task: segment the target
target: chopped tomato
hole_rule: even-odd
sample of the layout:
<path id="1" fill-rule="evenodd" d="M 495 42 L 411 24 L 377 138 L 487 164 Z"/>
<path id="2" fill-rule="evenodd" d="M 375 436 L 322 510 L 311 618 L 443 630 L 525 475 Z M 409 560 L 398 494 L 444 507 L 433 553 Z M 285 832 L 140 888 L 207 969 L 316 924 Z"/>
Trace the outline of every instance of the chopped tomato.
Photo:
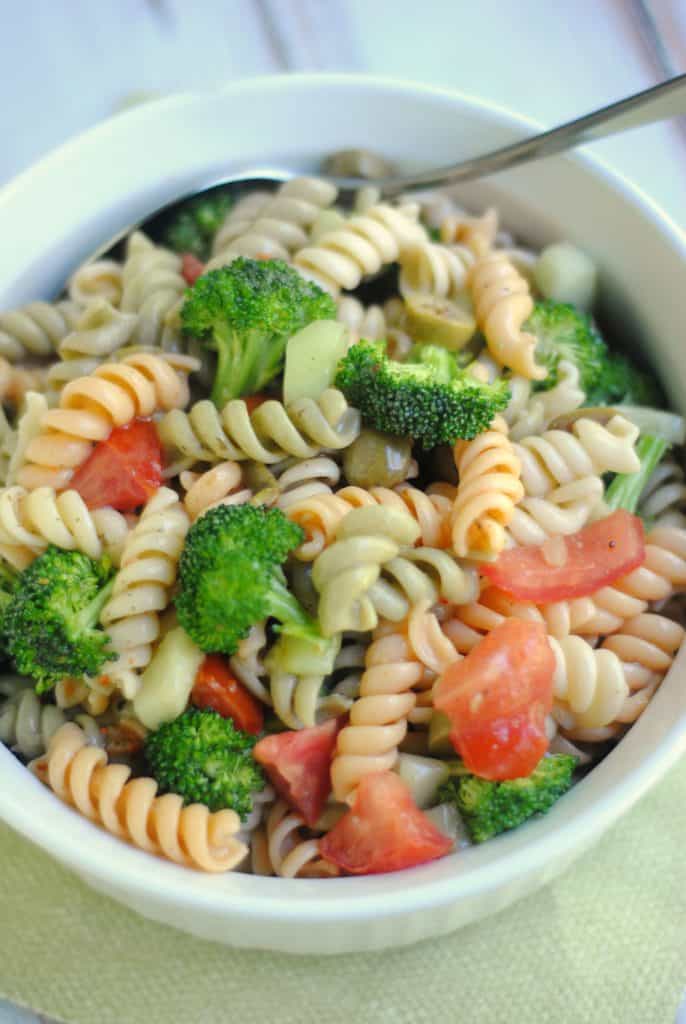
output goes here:
<path id="1" fill-rule="evenodd" d="M 261 705 L 243 685 L 235 679 L 229 668 L 227 661 L 222 655 L 207 655 L 197 672 L 191 696 L 193 704 L 200 708 L 212 708 L 223 717 L 232 719 L 237 728 L 253 735 L 259 734 L 263 727 L 263 714 Z"/>
<path id="2" fill-rule="evenodd" d="M 543 624 L 508 618 L 477 644 L 463 660 L 451 664 L 434 687 L 434 707 L 447 715 L 451 723 L 450 739 L 471 773 L 492 780 L 504 780 L 526 776 L 532 772 L 547 749 L 545 718 L 552 708 L 553 676 L 556 664 Z"/>
<path id="3" fill-rule="evenodd" d="M 268 400 L 266 395 L 259 393 L 250 396 L 244 397 L 244 399 L 247 409 L 250 414 L 262 404 Z"/>
<path id="4" fill-rule="evenodd" d="M 160 486 L 162 479 L 162 454 L 160 442 L 154 424 L 147 420 L 135 420 L 130 423 L 112 430 L 108 438 L 96 445 L 88 458 L 75 473 L 69 486 L 78 491 L 88 507 L 94 509 L 110 506 L 122 512 L 133 511 L 148 500 Z"/>
<path id="5" fill-rule="evenodd" d="M 254 757 L 264 768 L 273 785 L 286 801 L 300 813 L 308 825 L 314 826 L 321 813 L 331 789 L 330 776 L 330 766 L 336 744 L 337 735 L 345 720 L 341 718 L 331 719 L 319 726 L 272 735 L 261 739 L 254 748 Z"/>
<path id="6" fill-rule="evenodd" d="M 193 254 L 189 252 L 182 253 L 182 265 L 181 272 L 188 285 L 192 286 L 204 272 L 204 264 Z"/>
<path id="7" fill-rule="evenodd" d="M 542 603 L 587 596 L 612 583 L 642 564 L 645 557 L 644 533 L 641 519 L 619 509 L 609 516 L 585 527 L 573 535 L 553 539 L 558 548 L 551 559 L 547 545 L 536 547 L 519 547 L 506 550 L 493 563 L 482 563 L 481 570 L 493 584 L 516 598 Z"/>
<path id="8" fill-rule="evenodd" d="M 431 821 L 416 805 L 407 786 L 395 772 L 376 772 L 364 776 L 358 787 L 351 810 L 345 814 L 319 844 L 321 856 L 350 874 L 371 874 L 397 871 L 424 863 L 445 855 L 452 848 L 452 841 L 437 829 Z"/>

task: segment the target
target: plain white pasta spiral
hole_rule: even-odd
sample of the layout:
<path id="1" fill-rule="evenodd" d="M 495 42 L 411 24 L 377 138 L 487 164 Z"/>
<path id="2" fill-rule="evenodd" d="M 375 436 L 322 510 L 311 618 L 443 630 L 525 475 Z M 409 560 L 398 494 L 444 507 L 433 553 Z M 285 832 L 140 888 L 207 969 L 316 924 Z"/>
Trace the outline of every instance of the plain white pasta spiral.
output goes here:
<path id="1" fill-rule="evenodd" d="M 277 800 L 269 811 L 264 825 L 252 836 L 252 873 L 258 875 L 276 875 L 283 878 L 306 877 L 329 877 L 339 873 L 335 867 L 322 860 L 319 854 L 319 841 L 312 833 L 322 833 L 323 829 L 317 828 L 305 831 L 305 820 L 289 807 L 285 801 Z"/>
<path id="2" fill-rule="evenodd" d="M 272 701 L 269 686 L 268 673 L 264 660 L 264 654 L 267 644 L 266 632 L 264 623 L 258 623 L 251 628 L 248 636 L 241 641 L 236 654 L 231 657 L 230 664 L 233 673 L 254 696 L 267 705 L 271 705 Z"/>
<path id="3" fill-rule="evenodd" d="M 256 217 L 253 221 L 240 220 L 237 216 L 233 222 L 227 219 L 218 234 L 215 244 L 215 253 L 208 265 L 209 270 L 232 261 L 236 256 L 278 258 L 288 261 L 293 252 L 307 245 L 309 229 L 321 211 L 336 201 L 337 189 L 327 182 L 312 178 L 302 177 L 293 179 L 280 186 L 276 193 L 256 210 Z"/>
<path id="4" fill-rule="evenodd" d="M 683 469 L 676 459 L 670 457 L 661 462 L 651 475 L 641 495 L 638 508 L 638 512 L 643 518 L 654 521 L 656 525 L 686 527 L 686 481 Z"/>
<path id="5" fill-rule="evenodd" d="M 126 765 L 110 764 L 104 751 L 89 744 L 82 730 L 74 723 L 66 723 L 52 737 L 47 754 L 31 764 L 32 771 L 64 802 L 74 807 L 84 816 L 117 837 L 124 839 L 140 849 L 182 865 L 209 872 L 229 871 L 245 858 L 248 849 L 236 837 L 240 830 L 240 819 L 233 810 L 221 810 L 211 814 L 204 805 L 194 804 L 184 807 L 182 798 L 175 794 L 157 795 L 157 783 L 151 778 L 142 777 L 130 780 L 131 769 Z"/>
<path id="6" fill-rule="evenodd" d="M 481 558 L 495 555 L 506 545 L 506 529 L 511 521 L 517 504 L 523 496 L 524 490 L 520 480 L 521 466 L 516 447 L 509 441 L 507 424 L 497 416 L 488 430 L 469 441 L 458 441 L 454 447 L 454 458 L 459 480 L 452 512 L 452 539 L 453 549 L 457 555 Z"/>
<path id="7" fill-rule="evenodd" d="M 533 392 L 531 380 L 514 374 L 509 381 L 512 396 L 507 408 L 502 414 L 510 429 L 509 433 L 512 441 L 519 441 L 531 435 L 543 433 L 556 418 L 573 412 L 583 404 L 586 395 L 579 385 L 580 377 L 578 369 L 570 363 L 561 360 L 558 370 L 558 381 L 554 387 L 546 391 Z"/>
<path id="8" fill-rule="evenodd" d="M 119 689 L 128 700 L 134 698 L 140 686 L 140 673 L 150 662 L 154 644 L 160 634 L 159 613 L 167 608 L 176 578 L 178 562 L 189 525 L 189 518 L 176 493 L 167 488 L 160 488 L 147 503 L 135 528 L 131 531 L 123 549 L 120 568 L 115 578 L 112 596 L 101 612 L 101 622 L 109 636 L 112 649 L 118 654 L 118 659 L 103 665 L 101 674 L 111 686 Z"/>
<path id="9" fill-rule="evenodd" d="M 90 511 L 77 491 L 68 490 L 58 495 L 52 488 L 44 487 L 28 491 L 18 485 L 0 489 L 0 555 L 16 568 L 23 569 L 51 543 L 65 550 L 78 550 L 96 560 L 107 553 L 117 565 L 129 530 L 127 520 L 120 512 L 107 507 Z"/>
<path id="10" fill-rule="evenodd" d="M 0 313 L 0 355 L 12 362 L 20 362 L 30 357 L 46 357 L 51 355 L 57 348 L 62 339 L 72 330 L 81 313 L 81 307 L 70 300 L 64 300 L 53 304 L 40 301 L 33 302 L 16 310 Z"/>
<path id="11" fill-rule="evenodd" d="M 136 353 L 117 363 L 104 363 L 89 375 L 76 379 L 65 386 L 60 396 L 59 408 L 46 411 L 41 419 L 39 432 L 26 447 L 25 462 L 17 476 L 17 482 L 30 489 L 40 486 L 52 486 L 59 490 L 67 486 L 75 469 L 85 461 L 95 443 L 106 439 L 114 427 L 122 426 L 139 417 L 146 418 L 158 411 L 184 407 L 189 397 L 186 373 L 174 369 L 174 358 L 147 353 Z M 193 360 L 186 360 L 187 368 L 196 368 Z"/>
<path id="12" fill-rule="evenodd" d="M 399 288 L 402 294 L 421 293 L 429 293 L 441 299 L 452 299 L 464 293 L 467 281 L 468 273 L 475 261 L 475 255 L 466 245 L 444 245 L 427 241 L 405 247 L 399 256 L 400 270 Z"/>
<path id="13" fill-rule="evenodd" d="M 163 247 L 154 245 L 142 232 L 136 231 L 129 237 L 126 258 L 123 268 L 123 289 L 121 299 L 121 312 L 137 314 L 138 318 L 133 337 L 134 342 L 143 346 L 161 346 L 166 349 L 177 350 L 180 346 L 180 340 L 170 317 L 186 289 L 187 283 L 181 273 L 181 258 L 175 253 Z"/>
<path id="14" fill-rule="evenodd" d="M 118 307 L 121 301 L 123 289 L 123 265 L 115 260 L 103 259 L 85 264 L 77 269 L 70 279 L 67 286 L 69 298 L 80 305 L 85 306 L 93 300 L 103 300 L 114 307 Z"/>
<path id="15" fill-rule="evenodd" d="M 602 648 L 613 652 L 623 664 L 625 677 L 631 692 L 641 690 L 655 683 L 659 683 L 671 666 L 675 655 L 683 642 L 685 632 L 682 625 L 662 615 L 651 613 L 644 613 L 624 622 L 620 630 L 603 641 Z"/>
<path id="16" fill-rule="evenodd" d="M 26 760 L 44 754 L 53 735 L 68 720 L 65 712 L 53 704 L 42 704 L 29 681 L 6 677 L 0 680 L 0 694 L 7 695 L 0 707 L 0 741 Z M 103 737 L 96 722 L 87 714 L 78 714 L 75 719 L 83 730 L 89 742 L 102 746 Z"/>
<path id="17" fill-rule="evenodd" d="M 222 505 L 244 504 L 251 499 L 252 493 L 250 489 L 243 487 L 243 471 L 237 462 L 228 461 L 218 464 L 201 474 L 183 470 L 179 477 L 181 485 L 185 489 L 184 505 L 191 522 L 212 508 Z"/>
<path id="18" fill-rule="evenodd" d="M 521 480 L 527 496 L 544 497 L 557 486 L 570 483 L 583 477 L 608 473 L 630 473 L 639 471 L 640 462 L 634 448 L 639 432 L 637 427 L 623 416 L 615 414 L 606 425 L 583 416 L 574 422 L 571 431 L 551 430 L 539 435 L 530 436 L 514 444 L 514 450 L 521 464 Z"/>
<path id="19" fill-rule="evenodd" d="M 329 494 L 324 493 L 300 497 L 298 501 L 289 502 L 285 510 L 289 518 L 298 523 L 305 531 L 306 539 L 295 553 L 302 561 L 311 561 L 331 542 L 339 524 L 353 509 L 377 505 L 410 513 L 419 525 L 421 543 L 426 547 L 443 548 L 450 546 L 450 522 L 452 503 L 448 497 L 440 494 L 428 494 L 407 484 L 400 484 L 392 489 L 384 487 L 372 487 L 368 490 L 351 485 Z"/>
<path id="20" fill-rule="evenodd" d="M 542 545 L 548 537 L 574 534 L 583 528 L 601 509 L 604 490 L 603 480 L 598 476 L 594 475 L 575 480 L 556 488 L 543 497 L 524 497 L 516 507 L 507 529 L 509 540 L 519 545 Z"/>
<path id="21" fill-rule="evenodd" d="M 556 667 L 553 679 L 553 715 L 562 727 L 599 728 L 607 725 L 615 719 L 629 693 L 622 663 L 615 653 L 609 649 L 594 650 L 585 640 L 577 636 L 569 636 L 558 640 L 549 636 L 549 642 L 556 659 Z"/>
<path id="22" fill-rule="evenodd" d="M 265 464 L 277 463 L 290 455 L 306 460 L 318 455 L 322 449 L 343 450 L 360 434 L 360 416 L 358 411 L 349 406 L 343 394 L 335 389 L 327 389 L 316 401 L 310 398 L 299 399 L 287 408 L 275 399 L 264 402 L 251 413 L 245 401 L 238 399 L 230 401 L 220 412 L 209 399 L 195 403 L 187 413 L 176 410 L 166 415 L 158 424 L 159 435 L 168 452 L 183 456 L 192 463 L 250 459 Z"/>
<path id="23" fill-rule="evenodd" d="M 384 266 L 395 261 L 406 246 L 426 237 L 424 230 L 410 214 L 408 210 L 394 208 L 386 204 L 381 203 L 368 209 L 365 214 L 351 217 L 343 227 L 323 236 L 317 245 L 304 247 L 297 252 L 293 262 L 298 270 L 335 294 L 341 289 L 351 290 L 357 287 L 365 275 L 377 273 Z"/>
<path id="24" fill-rule="evenodd" d="M 272 197 L 272 193 L 261 191 L 255 191 L 247 194 L 238 199 L 230 208 L 212 241 L 212 253 L 217 254 L 227 247 L 229 240 L 244 233 L 257 218 L 259 212 Z"/>
<path id="25" fill-rule="evenodd" d="M 344 295 L 338 301 L 337 319 L 347 326 L 356 339 L 378 340 L 386 337 L 387 322 L 383 307 L 376 305 L 365 306 L 355 297 L 351 295 Z"/>
<path id="26" fill-rule="evenodd" d="M 123 313 L 115 308 L 106 299 L 96 299 L 88 305 L 72 331 L 60 343 L 58 350 L 62 360 L 77 360 L 84 357 L 104 359 L 129 343 L 137 326 L 138 318 L 134 313 Z"/>
<path id="27" fill-rule="evenodd" d="M 276 506 L 285 512 L 292 506 L 322 495 L 330 495 L 332 486 L 339 482 L 341 473 L 339 465 L 330 457 L 322 455 L 307 460 L 286 460 L 283 465 L 272 467 L 277 480 L 278 496 L 276 500 Z"/>

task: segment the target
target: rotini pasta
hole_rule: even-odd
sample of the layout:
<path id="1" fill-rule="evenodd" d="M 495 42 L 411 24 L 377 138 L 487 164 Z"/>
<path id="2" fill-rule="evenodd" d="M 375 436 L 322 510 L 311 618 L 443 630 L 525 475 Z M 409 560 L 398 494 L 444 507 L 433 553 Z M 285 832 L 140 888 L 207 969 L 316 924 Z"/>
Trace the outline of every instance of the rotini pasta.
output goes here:
<path id="1" fill-rule="evenodd" d="M 255 208 L 256 217 L 252 220 L 229 216 L 220 230 L 214 256 L 208 265 L 210 269 L 227 263 L 239 255 L 253 257 L 265 256 L 288 260 L 293 252 L 307 245 L 309 229 L 322 209 L 330 206 L 336 200 L 337 190 L 331 185 L 318 179 L 301 177 L 290 180 L 280 187 L 274 195 Z M 245 205 L 242 213 L 248 211 Z"/>
<path id="2" fill-rule="evenodd" d="M 384 266 L 396 260 L 401 250 L 410 244 L 425 239 L 425 231 L 410 214 L 408 210 L 399 210 L 382 203 L 368 209 L 363 215 L 352 216 L 343 227 L 322 237 L 316 246 L 307 246 L 299 250 L 294 257 L 294 265 L 303 273 L 336 294 L 342 289 L 350 290 L 358 286 L 364 275 L 376 273 Z"/>
<path id="3" fill-rule="evenodd" d="M 646 552 L 643 564 L 613 585 L 602 589 L 591 596 L 545 606 L 541 609 L 551 632 L 559 638 L 571 632 L 589 636 L 606 635 L 617 632 L 627 619 L 632 619 L 646 611 L 648 604 L 665 600 L 686 587 L 686 531 L 677 527 L 656 527 L 646 536 Z"/>
<path id="4" fill-rule="evenodd" d="M 123 269 L 121 264 L 113 260 L 102 259 L 85 264 L 77 269 L 69 280 L 67 287 L 69 298 L 74 302 L 84 307 L 93 300 L 102 300 L 114 307 L 118 307 L 121 301 L 123 289 Z"/>
<path id="5" fill-rule="evenodd" d="M 221 872 L 233 869 L 247 855 L 247 848 L 235 837 L 240 829 L 240 819 L 234 811 L 226 810 L 211 813 L 202 805 L 196 804 L 184 807 L 181 797 L 174 794 L 157 795 L 157 784 L 153 779 L 142 777 L 130 779 L 131 769 L 124 765 L 110 764 L 104 751 L 89 744 L 82 730 L 74 723 L 66 723 L 52 736 L 46 756 L 31 763 L 32 770 L 64 802 L 74 807 L 85 817 L 142 850 L 168 859 L 176 863 L 207 872 Z"/>
<path id="6" fill-rule="evenodd" d="M 180 340 L 171 316 L 186 288 L 186 282 L 181 273 L 181 261 L 178 255 L 167 249 L 154 245 L 142 232 L 136 231 L 129 239 L 122 277 L 121 312 L 138 314 L 132 339 L 135 343 L 145 346 L 160 346 L 166 350 L 177 351 L 180 346 Z"/>
<path id="7" fill-rule="evenodd" d="M 415 292 L 430 293 L 439 298 L 452 299 L 463 294 L 465 290 L 468 274 L 475 261 L 475 255 L 469 247 L 462 245 L 446 245 L 425 241 L 406 247 L 400 254 L 400 275 L 399 286 L 402 294 L 411 294 Z"/>
<path id="8" fill-rule="evenodd" d="M 125 258 L 97 260 L 76 269 L 60 302 L 34 302 L 0 316 L 0 613 L 6 617 L 7 676 L 0 678 L 0 739 L 67 804 L 116 837 L 177 864 L 210 872 L 233 870 L 293 879 L 318 878 L 415 862 L 412 817 L 438 855 L 447 845 L 438 832 L 465 837 L 475 828 L 466 808 L 461 826 L 449 794 L 457 771 L 491 779 L 531 776 L 536 788 L 553 769 L 557 787 L 572 783 L 573 764 L 592 766 L 649 706 L 684 640 L 686 584 L 686 481 L 676 450 L 655 469 L 637 503 L 645 525 L 645 558 L 638 568 L 618 579 L 616 566 L 637 563 L 636 493 L 667 439 L 679 440 L 685 428 L 678 414 L 630 406 L 655 385 L 624 355 L 616 366 L 592 315 L 565 304 L 544 260 L 499 226 L 496 210 L 472 216 L 446 192 L 384 201 L 373 181 L 351 198 L 315 178 L 294 178 L 271 192 L 249 192 L 232 205 L 225 188 L 165 213 L 162 245 L 136 230 L 125 241 Z M 566 246 L 563 284 L 589 307 L 596 268 L 585 254 Z M 394 173 L 372 154 L 352 150 L 328 165 Z M 587 573 L 586 525 L 602 519 L 593 540 L 593 572 Z M 221 384 L 238 397 L 219 409 L 209 398 Z M 245 302 L 265 318 L 246 327 L 237 308 Z M 464 409 L 454 399 L 464 373 L 472 377 Z M 190 282 L 216 267 L 215 290 Z M 512 825 L 508 809 L 492 816 L 495 831 Z M 507 549 L 494 572 L 483 565 Z"/>
<path id="9" fill-rule="evenodd" d="M 424 667 L 413 656 L 403 627 L 377 638 L 368 649 L 358 697 L 350 711 L 349 724 L 339 732 L 335 756 L 330 770 L 334 797 L 340 801 L 350 801 L 361 778 L 370 772 L 392 770 L 397 758 L 398 748 L 406 733 L 408 716 L 415 706 L 416 698 L 413 689 L 423 679 Z"/>
<path id="10" fill-rule="evenodd" d="M 105 299 L 98 299 L 89 304 L 71 332 L 60 342 L 58 350 L 63 360 L 80 359 L 85 357 L 104 359 L 129 343 L 137 325 L 137 315 L 120 312 Z"/>
<path id="11" fill-rule="evenodd" d="M 159 636 L 159 613 L 167 607 L 189 521 L 176 493 L 167 488 L 160 488 L 145 507 L 139 521 L 126 540 L 121 557 L 121 567 L 116 576 L 112 596 L 101 612 L 101 621 L 109 636 L 112 649 L 117 653 L 118 659 L 103 666 L 102 673 L 111 687 L 117 687 L 129 700 L 136 696 L 140 683 L 140 671 L 146 667 L 152 656 L 152 646 Z"/>
<path id="12" fill-rule="evenodd" d="M 96 559 L 107 553 L 117 565 L 123 546 L 130 528 L 124 516 L 110 507 L 90 511 L 77 491 L 68 490 L 58 495 L 51 488 L 43 487 L 28 491 L 18 486 L 0 488 L 0 555 L 16 568 L 23 569 L 51 543 L 66 550 L 78 550 Z"/>
<path id="13" fill-rule="evenodd" d="M 279 800 L 274 803 L 267 816 L 265 824 L 253 841 L 252 854 L 252 872 L 257 875 L 276 875 L 283 878 L 306 877 L 330 877 L 338 873 L 334 866 L 322 860 L 319 854 L 318 837 L 324 830 L 320 829 L 308 830 L 301 816 L 291 810 L 284 800 Z"/>
<path id="14" fill-rule="evenodd" d="M 460 477 L 452 513 L 452 542 L 454 551 L 460 556 L 490 557 L 498 553 L 506 544 L 506 528 L 511 521 L 517 504 L 525 493 L 520 479 L 521 465 L 516 448 L 508 440 L 506 423 L 498 416 L 489 430 L 470 441 L 458 441 L 454 449 L 454 459 Z"/>
<path id="15" fill-rule="evenodd" d="M 521 329 L 533 310 L 533 303 L 528 284 L 504 253 L 491 252 L 479 257 L 469 275 L 469 287 L 473 302 L 477 322 L 484 334 L 490 352 L 499 364 L 528 379 L 540 380 L 545 378 L 547 371 L 535 362 L 536 338 Z"/>
<path id="16" fill-rule="evenodd" d="M 12 362 L 21 362 L 30 357 L 47 357 L 52 355 L 61 341 L 73 328 L 81 313 L 81 307 L 69 299 L 53 304 L 42 302 L 34 302 L 14 311 L 0 313 L 0 355 Z"/>
<path id="17" fill-rule="evenodd" d="M 26 760 L 37 757 L 45 752 L 52 737 L 67 720 L 67 716 L 59 707 L 49 704 L 42 704 L 39 698 L 33 691 L 31 681 L 5 678 L 0 681 L 0 694 L 7 695 L 0 707 L 0 741 Z M 104 741 L 97 724 L 88 714 L 79 714 L 74 717 L 90 743 L 102 746 Z"/>
<path id="18" fill-rule="evenodd" d="M 113 427 L 122 426 L 137 417 L 148 417 L 159 410 L 180 409 L 188 403 L 188 386 L 185 374 L 178 372 L 166 358 L 154 354 L 141 353 L 128 356 L 120 363 L 107 363 L 100 366 L 90 375 L 73 381 L 64 387 L 60 397 L 59 408 L 45 412 L 41 419 L 39 433 L 26 445 L 25 463 L 17 474 L 17 482 L 29 489 L 42 486 L 53 486 L 57 491 L 66 487 L 74 471 L 88 456 L 94 442 L 106 439 Z"/>
<path id="19" fill-rule="evenodd" d="M 550 430 L 538 436 L 527 437 L 514 445 L 514 451 L 521 464 L 521 480 L 526 496 L 543 497 L 557 486 L 570 483 L 580 478 L 607 473 L 633 473 L 641 467 L 635 451 L 635 445 L 639 432 L 635 426 L 621 415 L 614 415 L 605 425 L 583 416 L 574 422 L 571 432 L 560 430 Z"/>
<path id="20" fill-rule="evenodd" d="M 305 530 L 306 540 L 296 553 L 299 558 L 306 561 L 313 560 L 331 541 L 341 520 L 356 508 L 379 506 L 410 513 L 417 522 L 420 529 L 419 539 L 425 547 L 444 548 L 450 545 L 450 519 L 453 503 L 443 494 L 428 495 L 421 490 L 406 484 L 401 484 L 392 489 L 384 487 L 373 487 L 368 490 L 353 486 L 347 486 L 332 494 L 317 494 L 288 504 L 285 509 L 289 517 Z"/>
<path id="21" fill-rule="evenodd" d="M 652 474 L 640 498 L 638 511 L 643 518 L 653 521 L 655 525 L 666 526 L 686 527 L 686 481 L 682 467 L 675 459 L 669 458 L 659 465 Z"/>
<path id="22" fill-rule="evenodd" d="M 317 401 L 307 398 L 300 399 L 287 408 L 279 401 L 267 400 L 251 413 L 243 400 L 231 400 L 220 412 L 208 399 L 195 403 L 186 414 L 177 409 L 167 414 L 159 423 L 158 431 L 162 441 L 171 457 L 175 453 L 193 462 L 213 462 L 227 460 L 251 460 L 267 464 L 277 463 L 289 455 L 304 459 L 313 458 L 324 449 L 339 450 L 348 446 L 357 437 L 360 427 L 359 413 L 349 406 L 341 392 L 328 388 Z"/>

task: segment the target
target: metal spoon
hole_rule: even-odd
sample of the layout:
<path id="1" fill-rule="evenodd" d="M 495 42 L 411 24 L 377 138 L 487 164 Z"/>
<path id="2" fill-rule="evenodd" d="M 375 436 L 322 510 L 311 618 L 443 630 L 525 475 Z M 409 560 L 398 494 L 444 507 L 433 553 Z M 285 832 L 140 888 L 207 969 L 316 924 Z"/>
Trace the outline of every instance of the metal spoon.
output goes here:
<path id="1" fill-rule="evenodd" d="M 555 128 L 455 165 L 409 175 L 394 175 L 372 179 L 373 183 L 384 196 L 390 197 L 415 189 L 448 186 L 484 177 L 532 161 L 541 159 L 628 130 L 686 114 L 686 73 Z M 260 168 L 212 181 L 207 186 L 164 205 L 142 221 L 128 227 L 101 247 L 92 258 L 112 253 L 123 238 L 138 227 L 155 237 L 189 199 L 211 194 L 214 190 L 245 192 L 252 189 L 273 186 L 293 176 L 293 172 L 274 168 Z M 370 179 L 361 177 L 335 177 L 323 175 L 341 190 L 350 191 L 370 183 Z"/>

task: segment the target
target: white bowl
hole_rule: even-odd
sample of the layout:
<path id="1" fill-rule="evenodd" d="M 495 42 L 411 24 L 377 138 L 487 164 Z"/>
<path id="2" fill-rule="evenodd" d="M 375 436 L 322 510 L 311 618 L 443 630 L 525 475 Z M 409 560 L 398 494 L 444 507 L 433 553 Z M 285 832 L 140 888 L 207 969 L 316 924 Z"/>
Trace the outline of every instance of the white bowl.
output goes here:
<path id="1" fill-rule="evenodd" d="M 410 943 L 451 930 L 502 908 L 540 886 L 563 870 L 668 770 L 686 748 L 686 696 L 683 653 L 644 715 L 614 751 L 546 816 L 498 839 L 406 873 L 332 880 L 284 880 L 241 875 L 203 876 L 149 856 L 119 842 L 63 805 L 0 746 L 0 817 L 94 886 L 145 915 L 206 938 L 236 945 L 305 953 L 362 951 Z M 274 163 L 315 170 L 319 156 L 344 146 L 368 146 L 413 166 L 441 164 L 504 143 L 536 127 L 509 113 L 459 94 L 377 79 L 336 76 L 295 76 L 251 80 L 214 94 L 177 96 L 118 116 L 63 146 L 0 192 L 0 310 L 36 297 L 54 296 L 79 259 L 114 232 L 173 196 L 231 170 Z M 601 295 L 617 336 L 642 339 L 676 406 L 686 413 L 686 363 L 680 351 L 686 305 L 683 283 L 686 240 L 651 201 L 601 163 L 580 155 L 549 160 L 461 190 L 465 201 L 477 208 L 495 200 L 506 224 L 530 243 L 563 238 L 580 242 L 602 265 Z"/>

